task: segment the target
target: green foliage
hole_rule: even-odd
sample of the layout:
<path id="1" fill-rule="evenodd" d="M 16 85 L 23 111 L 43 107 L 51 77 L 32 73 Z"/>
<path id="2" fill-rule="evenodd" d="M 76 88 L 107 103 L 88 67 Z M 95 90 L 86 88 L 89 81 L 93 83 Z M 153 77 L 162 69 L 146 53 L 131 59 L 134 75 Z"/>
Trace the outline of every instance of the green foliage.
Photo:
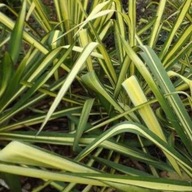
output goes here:
<path id="1" fill-rule="evenodd" d="M 175 1 L 163 0 L 158 2 L 129 0 L 125 5 L 117 0 L 90 0 L 54 0 L 52 5 L 46 5 L 44 1 L 33 0 L 23 0 L 18 14 L 13 4 L 0 4 L 1 11 L 0 15 L 1 31 L 0 46 L 1 50 L 0 67 L 0 137 L 3 148 L 0 152 L 0 167 L 1 177 L 6 181 L 11 191 L 21 191 L 19 176 L 33 177 L 42 179 L 45 184 L 31 190 L 37 192 L 50 185 L 59 191 L 81 191 L 86 192 L 95 190 L 104 192 L 113 188 L 118 191 L 192 191 L 192 121 L 191 116 L 192 102 L 191 71 L 192 33 L 191 0 Z M 53 148 L 55 146 L 60 155 Z M 141 13 L 144 8 L 145 12 Z"/>

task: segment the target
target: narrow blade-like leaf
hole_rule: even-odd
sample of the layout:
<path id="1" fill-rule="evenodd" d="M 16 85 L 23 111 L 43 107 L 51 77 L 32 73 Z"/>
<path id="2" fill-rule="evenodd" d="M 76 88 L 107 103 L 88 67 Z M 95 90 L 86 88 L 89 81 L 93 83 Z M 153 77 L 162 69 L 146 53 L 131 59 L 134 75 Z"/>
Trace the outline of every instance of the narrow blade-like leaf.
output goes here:
<path id="1" fill-rule="evenodd" d="M 58 94 L 50 108 L 44 121 L 37 134 L 41 133 L 40 132 L 43 128 L 51 116 L 53 112 L 54 112 L 62 98 L 70 86 L 73 81 L 76 77 L 76 76 L 82 67 L 86 60 L 90 55 L 93 50 L 95 49 L 98 44 L 98 43 L 93 42 L 89 44 L 86 46 L 76 63 L 67 77 L 65 81 Z"/>

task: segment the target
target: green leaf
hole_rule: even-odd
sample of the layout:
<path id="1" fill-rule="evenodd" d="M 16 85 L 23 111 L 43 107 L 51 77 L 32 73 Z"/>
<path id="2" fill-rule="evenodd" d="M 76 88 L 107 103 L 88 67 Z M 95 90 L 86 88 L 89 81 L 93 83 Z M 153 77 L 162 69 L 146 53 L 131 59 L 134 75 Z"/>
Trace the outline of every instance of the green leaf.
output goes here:
<path id="1" fill-rule="evenodd" d="M 69 182 L 87 184 L 103 186 L 106 186 L 106 184 L 99 181 L 90 179 L 85 177 L 84 174 L 93 173 L 100 174 L 100 171 L 97 171 L 84 165 L 66 158 L 62 158 L 58 156 L 52 154 L 45 150 L 41 150 L 38 148 L 21 142 L 13 141 L 7 145 L 4 149 L 0 151 L 0 160 L 4 162 L 25 164 L 26 165 L 31 165 L 52 168 L 67 171 L 69 173 L 52 171 L 50 172 L 46 170 L 41 170 L 33 168 L 28 168 L 19 166 L 11 165 L 0 164 L 0 171 L 2 172 L 16 174 L 33 177 L 41 178 L 51 180 L 55 180 Z M 133 186 L 127 186 L 123 184 L 114 183 L 106 182 L 111 186 L 121 189 L 136 188 Z M 78 175 L 79 172 L 79 177 Z"/>
<path id="2" fill-rule="evenodd" d="M 12 112 L 19 109 L 19 107 L 23 106 L 26 102 L 32 95 L 34 93 L 47 81 L 58 67 L 58 65 L 59 67 L 64 59 L 65 59 L 66 55 L 67 54 L 64 54 L 53 68 L 50 72 L 51 73 L 47 74 L 45 73 L 46 69 L 53 63 L 51 63 L 60 52 L 62 48 L 63 47 L 60 47 L 51 51 L 46 55 L 44 57 L 40 64 L 39 62 L 38 64 L 39 64 L 34 70 L 34 71 L 29 74 L 29 77 L 26 77 L 28 82 L 31 83 L 32 83 L 31 89 L 30 89 L 23 95 L 23 99 L 19 100 L 12 108 L 9 112 L 10 113 L 14 113 Z M 0 105 L 1 107 L 0 111 L 4 109 L 12 100 L 13 98 L 18 96 L 18 94 L 19 93 L 21 93 L 26 87 L 24 84 L 18 91 L 17 89 L 18 93 L 10 89 L 9 90 L 9 95 L 5 96 L 3 101 L 0 101 Z M 68 51 L 65 52 L 68 53 Z M 18 77 L 16 76 L 15 76 L 16 78 Z M 44 73 L 43 75 L 41 74 Z M 17 82 L 16 80 L 15 83 Z M 12 91 L 12 95 L 11 93 Z"/>
<path id="3" fill-rule="evenodd" d="M 129 38 L 130 44 L 131 46 L 135 46 L 136 44 L 135 33 L 136 35 L 136 0 L 129 0 L 129 7 L 128 5 L 129 11 L 128 10 L 130 22 L 129 31 Z"/>
<path id="4" fill-rule="evenodd" d="M 4 55 L 3 60 L 0 67 L 0 99 L 7 88 L 8 85 L 11 80 L 13 72 L 13 63 L 9 53 L 7 51 Z"/>
<path id="5" fill-rule="evenodd" d="M 101 82 L 99 80 L 95 73 L 95 71 L 92 71 L 82 76 L 82 80 L 86 85 L 104 98 L 106 99 L 106 101 L 110 103 L 115 109 L 116 110 L 121 113 L 125 112 L 124 111 L 123 109 L 116 101 L 105 89 Z"/>
<path id="6" fill-rule="evenodd" d="M 71 71 L 68 75 L 58 94 L 50 108 L 44 121 L 39 130 L 37 134 L 39 134 L 51 116 L 53 112 L 54 112 L 62 98 L 65 94 L 68 89 L 73 81 L 76 77 L 76 76 L 81 69 L 86 60 L 90 55 L 93 50 L 95 49 L 98 44 L 98 43 L 93 42 L 89 44 L 88 44 L 85 48 L 75 64 Z"/>
<path id="7" fill-rule="evenodd" d="M 4 162 L 15 163 L 23 164 L 28 165 L 40 166 L 50 168 L 54 168 L 62 170 L 64 170 L 72 172 L 90 172 L 88 171 L 95 172 L 91 170 L 93 169 L 80 165 L 79 163 L 74 162 L 70 159 L 60 157 L 52 154 L 47 151 L 41 149 L 30 145 L 28 144 L 15 141 L 9 143 L 4 149 L 0 151 L 0 160 Z"/>
<path id="8" fill-rule="evenodd" d="M 49 53 L 48 52 L 47 48 L 40 42 L 35 38 L 30 35 L 30 34 L 23 30 L 22 29 L 23 37 L 29 44 L 34 46 L 35 47 L 40 51 L 45 54 Z M 15 24 L 9 17 L 5 15 L 1 12 L 0 13 L 0 18 L 1 24 L 2 22 L 4 26 L 5 25 L 8 29 L 13 30 L 13 29 L 15 25 Z M 15 52 L 16 54 L 16 51 Z"/>
<path id="9" fill-rule="evenodd" d="M 190 42 L 186 45 L 187 40 L 192 36 L 192 25 L 191 25 L 184 30 L 186 31 L 183 31 L 176 43 L 172 46 L 170 50 L 165 56 L 162 62 L 165 67 L 167 68 L 169 67 L 181 58 L 186 52 L 186 51 L 192 47 L 192 41 L 188 41 Z"/>
<path id="10" fill-rule="evenodd" d="M 191 0 L 186 0 L 182 2 L 184 3 L 183 4 L 180 12 L 175 22 L 174 21 L 174 25 L 171 31 L 167 40 L 164 45 L 165 46 L 161 49 L 160 58 L 161 59 L 163 59 L 168 51 L 172 42 L 173 39 L 175 35 L 177 30 L 178 30 L 180 26 L 183 22 L 185 16 L 189 9 L 191 5 Z"/>
<path id="11" fill-rule="evenodd" d="M 15 175 L 7 173 L 4 173 L 0 176 L 3 176 L 3 178 L 6 182 L 9 187 L 10 191 L 11 192 L 21 192 L 22 190 L 20 181 L 20 177 L 17 175 Z"/>
<path id="12" fill-rule="evenodd" d="M 23 142 L 24 141 L 32 143 L 36 142 L 37 143 L 47 143 L 51 144 L 62 145 L 73 146 L 74 138 L 74 134 L 66 134 L 61 136 L 61 133 L 49 132 L 42 132 L 41 135 L 34 137 L 35 133 L 36 132 L 28 132 L 28 135 L 25 135 L 25 132 L 18 131 L 20 132 L 12 133 L 8 133 L 0 132 L 0 138 L 4 138 L 4 140 L 9 140 L 7 141 L 15 140 Z M 125 145 L 121 143 L 117 143 L 113 140 L 105 140 L 98 146 L 109 150 L 115 151 L 118 153 L 123 154 L 124 156 L 133 158 L 140 161 L 158 168 L 159 169 L 164 170 L 169 172 L 174 170 L 168 164 L 163 162 L 159 162 L 159 160 L 144 152 L 139 150 L 132 146 Z M 86 146 L 95 141 L 95 135 L 92 136 L 82 136 L 79 141 L 79 142 L 82 146 Z M 81 156 L 75 159 L 77 160 L 81 160 Z"/>
<path id="13" fill-rule="evenodd" d="M 154 24 L 153 27 L 152 31 L 150 35 L 150 39 L 149 44 L 150 47 L 154 47 L 155 43 L 156 43 L 157 39 L 159 36 L 159 34 L 161 26 L 161 19 L 164 13 L 165 6 L 167 2 L 167 0 L 162 0 L 159 2 L 158 9 L 156 15 L 156 19 Z"/>
<path id="14" fill-rule="evenodd" d="M 188 191 L 190 192 L 192 189 L 191 181 L 183 181 L 167 179 L 157 178 L 139 177 L 125 176 L 106 174 L 86 174 L 85 176 L 86 178 L 90 178 L 102 181 L 105 181 L 113 183 L 129 185 L 137 187 L 141 187 L 140 190 L 134 190 L 134 188 L 126 189 L 122 191 L 138 191 L 143 192 L 147 190 L 158 191 L 175 191 L 173 192 L 179 191 L 177 192 L 185 191 L 187 192 Z"/>
<path id="15" fill-rule="evenodd" d="M 20 53 L 21 46 L 23 35 L 24 25 L 25 21 L 26 7 L 26 0 L 23 0 L 23 2 L 22 6 L 21 11 L 17 20 L 14 27 L 12 32 L 11 35 L 10 41 L 9 48 L 10 55 L 14 64 L 16 64 L 18 57 Z"/>
<path id="16" fill-rule="evenodd" d="M 113 162 L 115 161 L 110 161 L 106 159 L 98 157 L 94 157 L 94 159 L 101 163 L 103 163 L 105 165 L 123 173 L 127 175 L 138 176 L 151 177 L 153 176 L 143 171 L 138 170 L 134 168 L 133 168 L 123 165 Z"/>
<path id="17" fill-rule="evenodd" d="M 37 0 L 33 0 L 31 4 L 35 7 L 33 16 L 36 18 L 36 22 L 39 22 L 41 26 L 46 32 L 49 32 L 51 30 L 51 26 L 50 21 L 48 17 L 48 13 L 46 7 L 42 2 Z"/>
<path id="18" fill-rule="evenodd" d="M 94 102 L 94 99 L 89 99 L 87 100 L 86 100 L 82 110 L 81 114 L 77 128 L 76 133 L 74 139 L 73 150 L 76 151 L 77 151 L 79 147 L 78 144 L 79 146 L 79 141 L 83 133 L 86 128 L 86 126 L 89 116 L 90 112 Z"/>
<path id="19" fill-rule="evenodd" d="M 164 90 L 164 94 L 161 91 L 154 80 L 154 78 L 147 68 L 143 62 L 135 52 L 130 46 L 124 39 L 121 39 L 123 44 L 124 44 L 125 50 L 132 60 L 136 66 L 138 70 L 148 84 L 150 88 L 158 100 L 168 119 L 171 123 L 180 136 L 181 138 L 188 150 L 190 152 L 192 148 L 191 146 L 192 144 L 190 140 L 190 144 L 188 141 L 191 136 L 189 133 L 191 132 L 191 126 L 192 124 L 188 114 L 185 113 L 187 113 L 185 109 L 183 109 L 183 103 L 178 105 L 182 105 L 182 109 L 180 110 L 175 102 L 176 101 L 170 103 L 174 104 L 175 109 L 174 112 L 168 103 L 165 97 L 165 93 L 169 93 L 174 92 L 174 88 L 169 79 L 159 59 L 155 53 L 152 54 L 149 52 L 150 48 L 146 46 L 141 47 L 145 53 L 141 53 L 141 55 L 148 65 L 159 82 L 159 86 L 161 83 L 162 89 L 163 90 Z M 174 113 L 178 113 L 178 116 L 177 116 L 183 125 L 187 132 L 186 133 L 184 132 L 182 127 L 176 118 Z M 181 114 L 180 115 L 181 111 L 185 111 L 184 114 Z M 168 98 L 172 100 L 173 97 Z M 169 91 L 170 87 L 171 85 L 171 91 L 170 89 Z M 178 95 L 177 98 L 176 100 L 178 100 Z M 165 80 L 164 78 L 166 78 L 166 82 Z M 181 101 L 178 102 L 181 103 Z"/>
<path id="20" fill-rule="evenodd" d="M 137 134 L 146 138 L 153 142 L 156 145 L 172 157 L 181 165 L 186 169 L 185 170 L 192 178 L 192 163 L 185 158 L 180 154 L 171 146 L 167 143 L 161 139 L 155 134 L 150 130 L 143 126 L 137 123 L 131 122 L 125 122 L 127 121 L 120 123 L 112 127 L 99 136 L 82 151 L 79 153 L 78 158 L 82 159 L 83 158 L 86 156 L 97 147 L 104 141 L 118 134 L 128 132 Z"/>
<path id="21" fill-rule="evenodd" d="M 177 118 L 182 126 L 183 127 L 177 126 L 176 125 L 175 129 L 185 145 L 191 154 L 192 152 L 192 122 L 181 100 L 178 95 L 179 94 L 170 94 L 175 92 L 176 91 L 163 66 L 160 60 L 155 53 L 150 47 L 146 46 L 142 46 L 142 50 L 145 52 L 140 54 L 146 62 L 153 74 L 157 83 L 160 87 L 160 88 L 163 93 L 164 94 L 168 94 L 167 101 L 168 99 L 169 103 L 177 116 Z"/>
<path id="22" fill-rule="evenodd" d="M 106 10 L 102 11 L 102 10 L 106 5 L 110 3 L 110 1 L 109 0 L 101 3 L 100 3 L 95 7 L 94 8 L 90 14 L 88 16 L 85 21 L 81 22 L 83 23 L 81 24 L 79 29 L 76 33 L 76 35 L 79 31 L 80 30 L 88 23 L 93 20 L 97 18 L 102 16 L 107 15 L 110 13 L 114 12 L 113 8 L 112 10 Z"/>
<path id="23" fill-rule="evenodd" d="M 154 133 L 159 137 L 166 142 L 167 142 L 167 140 L 165 136 L 161 126 L 158 121 L 150 105 L 144 105 L 142 108 L 138 109 L 138 111 L 146 126 Z M 124 88 L 129 96 L 134 105 L 137 106 L 139 105 L 147 102 L 147 99 L 142 90 L 142 89 L 139 84 L 138 81 L 135 76 L 131 76 L 126 80 L 122 84 Z M 177 172 L 178 173 L 181 175 L 181 172 L 179 167 L 176 161 L 169 155 L 165 153 L 166 157 L 167 157 L 171 164 Z"/>
<path id="24" fill-rule="evenodd" d="M 101 182 L 94 179 L 90 179 L 86 178 L 83 177 L 83 173 L 78 176 L 75 174 L 57 172 L 53 171 L 41 170 L 36 168 L 32 168 L 24 167 L 14 165 L 2 164 L 1 162 L 0 166 L 0 170 L 1 172 L 24 176 L 29 177 L 40 178 L 38 179 L 52 180 L 59 181 L 76 183 L 77 182 L 81 184 L 86 184 L 102 186 L 107 186 L 107 185 Z M 66 166 L 65 164 L 64 167 Z"/>

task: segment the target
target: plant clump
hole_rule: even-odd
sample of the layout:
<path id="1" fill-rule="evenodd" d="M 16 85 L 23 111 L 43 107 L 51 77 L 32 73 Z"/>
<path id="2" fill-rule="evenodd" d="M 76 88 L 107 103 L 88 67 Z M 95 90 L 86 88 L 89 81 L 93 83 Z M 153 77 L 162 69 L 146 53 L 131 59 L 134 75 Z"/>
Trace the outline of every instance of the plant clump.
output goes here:
<path id="1" fill-rule="evenodd" d="M 58 1 L 36 0 L 6 1 L 0 4 L 0 135 L 1 141 L 0 160 L 1 190 L 18 192 L 25 191 L 45 191 L 79 192 L 98 191 L 104 192 L 119 191 L 192 191 L 192 151 L 191 86 L 191 37 L 192 33 L 191 0 L 167 0 L 157 1 L 147 0 L 143 1 L 133 0 L 120 1 L 116 0 L 96 0 L 92 1 L 72 0 Z"/>

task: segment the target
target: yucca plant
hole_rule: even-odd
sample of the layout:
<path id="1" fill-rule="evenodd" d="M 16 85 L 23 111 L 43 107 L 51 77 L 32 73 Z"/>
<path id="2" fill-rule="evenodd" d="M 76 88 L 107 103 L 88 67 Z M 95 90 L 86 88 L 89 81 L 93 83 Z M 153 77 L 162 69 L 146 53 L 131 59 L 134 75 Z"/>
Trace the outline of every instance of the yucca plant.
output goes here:
<path id="1" fill-rule="evenodd" d="M 6 6 L 1 4 L 2 11 L 0 15 L 1 27 L 1 47 L 3 55 L 1 61 L 0 88 L 0 137 L 2 141 L 3 148 L 0 152 L 2 178 L 6 181 L 11 191 L 21 191 L 19 176 L 34 177 L 43 180 L 44 184 L 32 189 L 33 192 L 42 191 L 50 185 L 59 191 L 108 191 L 112 190 L 121 191 L 192 191 L 192 163 L 191 159 L 192 151 L 191 90 L 191 37 L 192 31 L 191 0 L 175 1 L 162 0 L 158 4 L 146 0 L 146 15 L 137 15 L 136 7 L 142 5 L 140 1 L 131 0 L 124 4 L 117 0 L 109 1 L 54 0 L 51 10 L 54 14 L 49 16 L 47 7 L 40 1 L 23 0 L 20 13 L 15 12 L 13 8 L 7 7 L 12 14 L 17 17 L 15 22 L 3 13 Z M 46 150 L 48 145 L 51 149 L 56 144 L 59 151 L 64 151 L 64 155 L 58 155 L 55 151 Z"/>

